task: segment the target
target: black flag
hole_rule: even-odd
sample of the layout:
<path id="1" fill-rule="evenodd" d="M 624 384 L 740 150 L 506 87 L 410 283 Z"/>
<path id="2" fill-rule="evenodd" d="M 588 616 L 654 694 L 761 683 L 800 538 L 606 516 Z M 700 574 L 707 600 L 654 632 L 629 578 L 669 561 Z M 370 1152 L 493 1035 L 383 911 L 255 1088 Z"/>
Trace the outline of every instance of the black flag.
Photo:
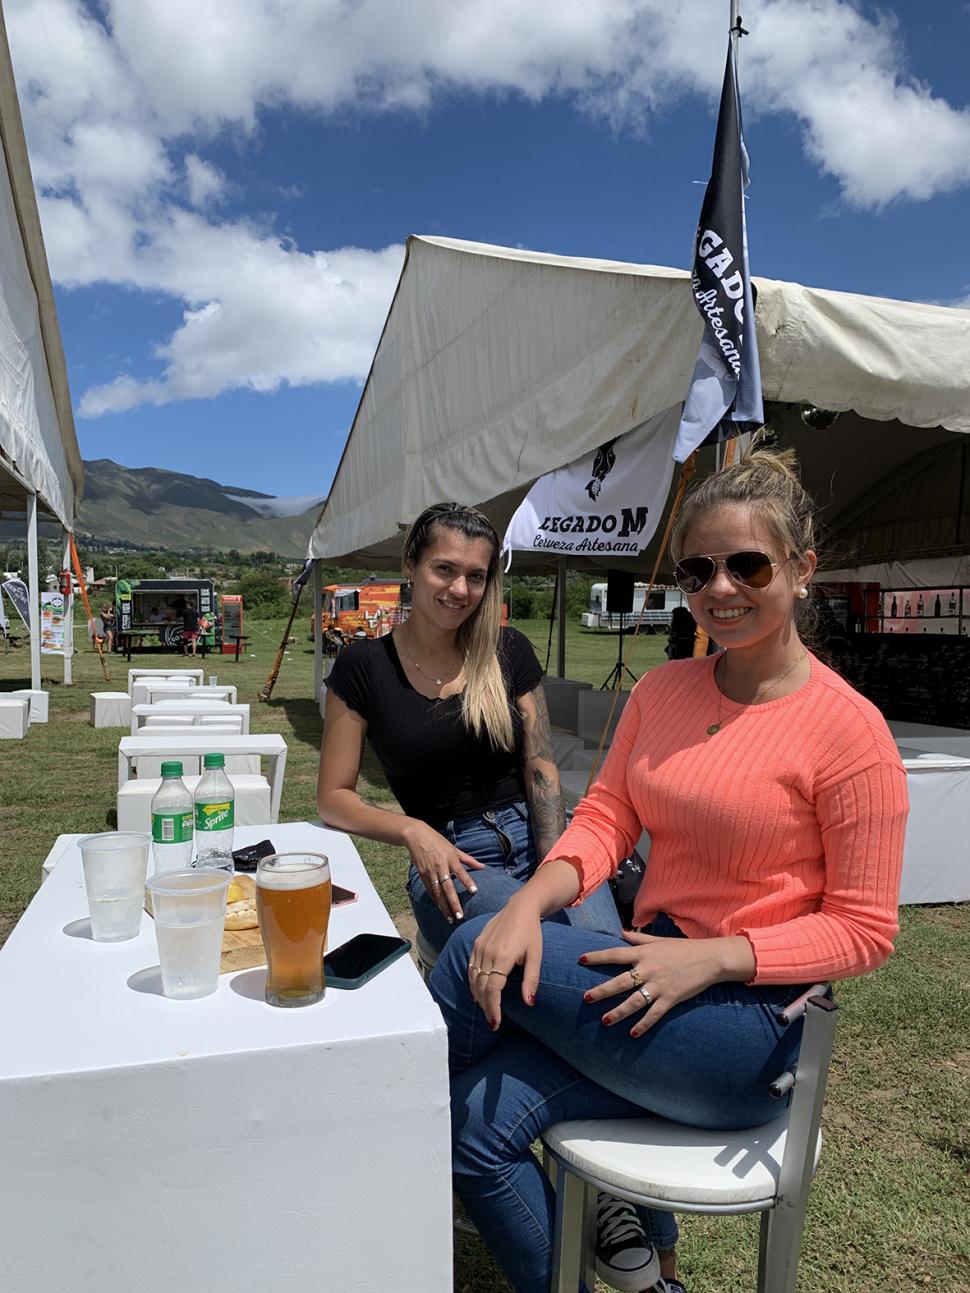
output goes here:
<path id="1" fill-rule="evenodd" d="M 734 36 L 730 36 L 718 118 L 711 178 L 707 186 L 694 243 L 692 285 L 695 302 L 705 324 L 699 354 L 685 406 L 674 454 L 676 461 L 684 461 L 703 442 L 713 443 L 763 424 L 761 380 L 748 261 L 743 193 L 747 183 L 747 156 L 743 143 Z"/>

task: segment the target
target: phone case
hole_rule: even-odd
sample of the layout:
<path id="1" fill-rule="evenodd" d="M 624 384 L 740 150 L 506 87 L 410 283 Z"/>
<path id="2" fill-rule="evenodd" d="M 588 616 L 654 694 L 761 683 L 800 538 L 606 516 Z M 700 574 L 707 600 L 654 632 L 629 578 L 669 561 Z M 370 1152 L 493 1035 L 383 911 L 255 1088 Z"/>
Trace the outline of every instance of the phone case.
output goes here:
<path id="1" fill-rule="evenodd" d="M 325 982 L 327 987 L 343 990 L 353 990 L 358 989 L 402 956 L 407 954 L 411 949 L 411 941 L 402 938 L 399 944 L 390 950 L 387 955 L 360 975 L 353 978 L 343 978 L 333 973 L 327 964 L 331 953 L 324 957 Z M 334 953 L 341 949 L 334 949 Z"/>
<path id="2" fill-rule="evenodd" d="M 351 904 L 358 900 L 358 894 L 342 886 L 334 884 L 332 887 L 332 903 L 333 907 L 338 907 Z"/>

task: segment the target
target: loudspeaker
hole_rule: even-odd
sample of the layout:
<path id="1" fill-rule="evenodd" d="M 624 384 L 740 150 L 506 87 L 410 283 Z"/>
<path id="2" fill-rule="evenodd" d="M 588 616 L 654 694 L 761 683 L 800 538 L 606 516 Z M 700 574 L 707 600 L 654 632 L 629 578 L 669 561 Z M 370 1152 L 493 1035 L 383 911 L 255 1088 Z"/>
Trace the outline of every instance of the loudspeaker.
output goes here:
<path id="1" fill-rule="evenodd" d="M 633 572 L 617 570 L 608 570 L 607 575 L 607 606 L 609 614 L 629 614 L 633 611 L 634 577 Z"/>

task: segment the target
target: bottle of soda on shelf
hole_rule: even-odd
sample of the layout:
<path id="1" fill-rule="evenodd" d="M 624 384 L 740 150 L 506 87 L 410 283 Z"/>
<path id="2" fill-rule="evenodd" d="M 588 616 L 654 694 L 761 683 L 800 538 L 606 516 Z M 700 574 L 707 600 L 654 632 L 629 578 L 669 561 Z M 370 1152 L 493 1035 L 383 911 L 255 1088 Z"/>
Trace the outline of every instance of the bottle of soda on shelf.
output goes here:
<path id="1" fill-rule="evenodd" d="M 156 875 L 191 867 L 193 847 L 193 798 L 182 779 L 183 765 L 178 759 L 161 763 L 162 781 L 151 802 L 152 846 L 153 871 Z"/>
<path id="2" fill-rule="evenodd" d="M 195 867 L 223 869 L 232 873 L 234 869 L 232 856 L 234 829 L 234 789 L 224 770 L 225 756 L 221 753 L 206 753 L 204 757 L 204 771 L 194 794 L 196 847 Z"/>

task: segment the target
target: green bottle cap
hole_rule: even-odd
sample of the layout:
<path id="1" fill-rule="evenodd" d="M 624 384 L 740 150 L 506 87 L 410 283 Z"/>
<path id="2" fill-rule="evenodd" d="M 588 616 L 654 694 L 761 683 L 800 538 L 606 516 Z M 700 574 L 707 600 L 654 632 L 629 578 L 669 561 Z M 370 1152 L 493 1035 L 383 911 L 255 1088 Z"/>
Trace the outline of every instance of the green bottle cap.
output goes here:
<path id="1" fill-rule="evenodd" d="M 204 765 L 205 769 L 214 768 L 224 768 L 225 761 L 225 757 L 223 753 L 208 753 L 204 755 Z"/>
<path id="2" fill-rule="evenodd" d="M 161 774 L 163 778 L 181 777 L 183 774 L 183 763 L 179 760 L 173 760 L 171 761 L 165 761 L 161 763 Z"/>

